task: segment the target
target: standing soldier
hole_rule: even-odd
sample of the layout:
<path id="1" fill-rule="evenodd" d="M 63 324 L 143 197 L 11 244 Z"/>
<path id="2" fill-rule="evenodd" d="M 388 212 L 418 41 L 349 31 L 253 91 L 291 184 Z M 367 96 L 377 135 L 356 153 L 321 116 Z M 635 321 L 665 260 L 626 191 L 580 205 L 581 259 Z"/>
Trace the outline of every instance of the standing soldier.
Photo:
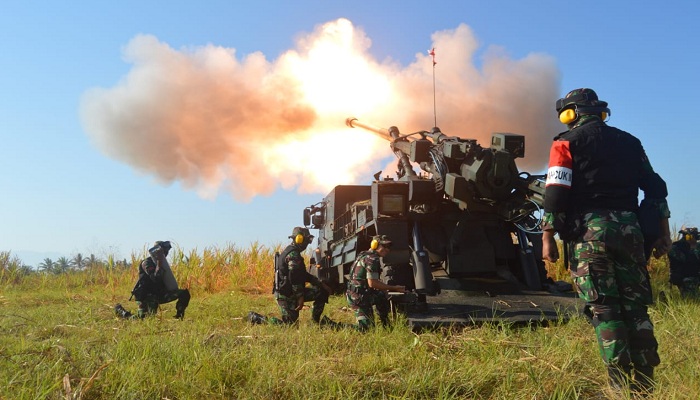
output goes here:
<path id="1" fill-rule="evenodd" d="M 571 262 L 570 271 L 580 297 L 586 301 L 586 313 L 592 320 L 604 362 L 607 366 L 611 386 L 617 390 L 628 386 L 634 393 L 649 394 L 653 389 L 653 370 L 659 363 L 658 344 L 646 309 L 652 302 L 652 293 L 646 263 L 643 234 L 638 221 L 638 210 L 651 210 L 653 225 L 648 228 L 659 233 L 651 246 L 657 258 L 667 253 L 671 244 L 668 222 L 670 214 L 666 200 L 667 191 L 665 182 L 652 168 L 640 141 L 631 134 L 607 125 L 605 121 L 610 113 L 607 102 L 601 101 L 592 89 L 575 89 L 555 103 L 560 120 L 570 128 L 556 137 L 551 147 L 546 183 L 543 243 L 543 258 L 554 263 L 559 257 L 554 237 L 555 231 L 564 242 Z M 646 193 L 642 207 L 638 206 L 638 188 Z"/>
<path id="2" fill-rule="evenodd" d="M 683 229 L 679 232 L 681 236 L 680 240 L 674 242 L 668 255 L 670 263 L 670 284 L 678 286 L 682 297 L 692 296 L 700 294 L 698 289 L 700 286 L 700 246 L 697 245 L 698 235 L 698 229 L 694 227 Z"/>
<path id="3" fill-rule="evenodd" d="M 136 299 L 138 307 L 137 316 L 123 308 L 121 304 L 115 305 L 115 311 L 118 316 L 126 319 L 139 318 L 154 314 L 158 311 L 159 305 L 177 300 L 175 318 L 183 319 L 190 300 L 190 294 L 188 289 L 179 289 L 178 285 L 171 270 L 166 258 L 171 247 L 170 241 L 156 241 L 153 247 L 149 250 L 150 256 L 141 262 L 139 269 L 139 278 L 132 292 L 132 296 Z"/>
<path id="4" fill-rule="evenodd" d="M 295 227 L 290 237 L 292 241 L 281 254 L 275 256 L 275 274 L 273 292 L 281 313 L 281 320 L 274 317 L 266 317 L 251 310 L 248 315 L 249 322 L 256 324 L 268 322 L 275 324 L 293 324 L 298 320 L 300 311 L 306 301 L 313 301 L 312 312 L 312 318 L 315 323 L 332 324 L 331 320 L 327 317 L 321 318 L 325 305 L 328 301 L 331 290 L 326 284 L 308 272 L 301 254 L 313 240 L 314 236 L 310 234 L 307 228 Z M 310 288 L 305 286 L 307 282 L 311 284 Z"/>
<path id="5" fill-rule="evenodd" d="M 375 325 L 373 307 L 375 306 L 383 326 L 388 326 L 389 320 L 390 305 L 387 295 L 388 291 L 404 292 L 406 287 L 387 285 L 380 280 L 381 267 L 380 258 L 386 256 L 390 251 L 392 242 L 385 234 L 373 237 L 369 250 L 360 254 L 352 267 L 347 285 L 346 297 L 349 305 L 354 312 L 357 322 L 357 329 L 364 332 Z"/>

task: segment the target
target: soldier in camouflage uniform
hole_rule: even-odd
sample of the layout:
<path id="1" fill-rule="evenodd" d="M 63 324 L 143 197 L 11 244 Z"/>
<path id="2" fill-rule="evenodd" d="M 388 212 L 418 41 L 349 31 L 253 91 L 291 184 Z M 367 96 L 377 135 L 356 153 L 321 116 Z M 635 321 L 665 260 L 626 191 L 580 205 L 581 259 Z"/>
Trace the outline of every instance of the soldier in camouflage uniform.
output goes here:
<path id="1" fill-rule="evenodd" d="M 638 188 L 644 190 L 645 202 L 654 215 L 651 230 L 657 230 L 657 238 L 651 246 L 657 258 L 667 253 L 671 244 L 668 222 L 670 215 L 666 201 L 667 191 L 665 182 L 652 168 L 640 141 L 629 133 L 607 125 L 605 121 L 610 113 L 606 102 L 598 100 L 597 94 L 590 88 L 572 90 L 555 104 L 561 120 L 570 129 L 555 137 L 550 152 L 545 194 L 545 211 L 543 231 L 543 258 L 554 263 L 559 257 L 554 236 L 557 232 L 568 248 L 571 275 L 580 297 L 586 301 L 586 314 L 591 317 L 602 357 L 607 366 L 611 386 L 618 389 L 630 387 L 633 393 L 649 394 L 653 389 L 653 370 L 660 362 L 657 343 L 646 307 L 653 302 L 644 247 L 644 237 L 638 219 Z"/>
<path id="2" fill-rule="evenodd" d="M 668 255 L 670 263 L 670 283 L 678 287 L 683 297 L 696 296 L 700 295 L 700 247 L 697 243 L 699 233 L 697 228 L 693 227 L 684 229 L 679 232 L 681 236 L 680 240 L 674 242 Z"/>
<path id="3" fill-rule="evenodd" d="M 151 251 L 152 255 L 141 262 L 139 269 L 139 278 L 132 292 L 132 296 L 136 299 L 138 310 L 136 316 L 123 308 L 121 304 L 115 305 L 115 312 L 119 317 L 127 319 L 142 318 L 148 315 L 153 315 L 157 313 L 160 304 L 164 304 L 177 300 L 175 319 L 183 319 L 190 300 L 190 294 L 188 289 L 179 289 L 165 260 L 171 247 L 170 241 L 156 241 Z M 168 285 L 175 285 L 170 289 Z M 172 280 L 166 283 L 168 279 Z"/>
<path id="4" fill-rule="evenodd" d="M 269 323 L 277 325 L 282 324 L 292 325 L 299 319 L 299 311 L 303 308 L 305 301 L 313 301 L 312 312 L 312 320 L 317 323 L 324 324 L 334 324 L 328 317 L 321 318 L 325 305 L 328 301 L 329 295 L 332 291 L 330 287 L 307 271 L 304 260 L 301 254 L 313 240 L 314 236 L 310 234 L 308 228 L 294 227 L 291 237 L 292 241 L 279 256 L 275 257 L 275 279 L 273 287 L 273 293 L 281 313 L 281 319 L 274 317 L 266 317 L 252 311 L 248 313 L 248 321 L 254 324 Z M 312 286 L 306 287 L 307 281 Z"/>
<path id="5" fill-rule="evenodd" d="M 347 286 L 346 296 L 349 305 L 354 312 L 357 322 L 357 329 L 364 332 L 375 325 L 373 307 L 375 306 L 381 322 L 384 326 L 388 326 L 389 322 L 390 305 L 387 295 L 388 291 L 405 292 L 405 286 L 387 285 L 380 280 L 381 267 L 380 258 L 386 256 L 390 251 L 392 241 L 385 235 L 374 236 L 370 249 L 360 254 L 351 269 Z"/>

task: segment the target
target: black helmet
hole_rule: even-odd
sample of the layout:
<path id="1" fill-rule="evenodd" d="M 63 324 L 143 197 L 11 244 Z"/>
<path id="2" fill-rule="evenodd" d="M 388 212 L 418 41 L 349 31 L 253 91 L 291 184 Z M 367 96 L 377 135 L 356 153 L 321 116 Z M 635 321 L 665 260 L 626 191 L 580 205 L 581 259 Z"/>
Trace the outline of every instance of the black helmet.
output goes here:
<path id="1" fill-rule="evenodd" d="M 370 247 L 371 249 L 376 250 L 380 245 L 388 249 L 392 246 L 392 242 L 387 235 L 377 235 L 373 237 Z"/>
<path id="2" fill-rule="evenodd" d="M 169 249 L 168 250 L 172 248 L 170 241 L 157 241 L 154 243 L 154 247 L 156 247 L 160 246 L 165 249 Z"/>
<path id="3" fill-rule="evenodd" d="M 694 227 L 689 227 L 681 230 L 679 232 L 683 237 L 686 240 L 698 240 L 699 236 L 698 228 Z"/>
<path id="4" fill-rule="evenodd" d="M 559 113 L 568 108 L 576 108 L 578 114 L 598 114 L 605 111 L 609 116 L 611 114 L 608 108 L 608 103 L 604 101 L 600 101 L 595 91 L 589 88 L 579 88 L 571 91 L 564 97 L 556 101 L 556 111 Z"/>
<path id="5" fill-rule="evenodd" d="M 309 229 L 304 227 L 294 227 L 292 233 L 292 235 L 288 238 L 291 238 L 295 244 L 301 245 L 302 244 L 309 244 L 313 240 L 314 236 L 310 234 Z"/>

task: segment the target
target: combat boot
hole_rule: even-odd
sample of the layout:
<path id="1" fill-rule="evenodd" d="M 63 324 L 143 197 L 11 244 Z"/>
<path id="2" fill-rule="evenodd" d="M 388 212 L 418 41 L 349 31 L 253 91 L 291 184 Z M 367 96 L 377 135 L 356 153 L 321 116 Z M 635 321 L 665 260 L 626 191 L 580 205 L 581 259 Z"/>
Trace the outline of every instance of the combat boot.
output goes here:
<path id="1" fill-rule="evenodd" d="M 630 368 L 617 365 L 608 365 L 607 369 L 609 378 L 609 383 L 612 389 L 621 392 L 625 391 L 629 386 L 629 374 Z"/>
<path id="2" fill-rule="evenodd" d="M 267 321 L 266 317 L 253 311 L 250 311 L 247 317 L 248 321 L 252 324 L 263 324 Z"/>
<path id="3" fill-rule="evenodd" d="M 174 317 L 176 319 L 177 319 L 184 320 L 185 310 L 184 308 L 178 308 L 180 307 L 176 308 L 176 313 Z"/>
<path id="4" fill-rule="evenodd" d="M 126 309 L 125 310 L 121 304 L 116 304 L 114 308 L 114 310 L 117 316 L 125 319 L 129 319 L 134 315 L 128 311 Z"/>
<path id="5" fill-rule="evenodd" d="M 185 311 L 188 306 L 191 297 L 188 289 L 181 289 L 178 294 L 178 300 L 176 304 L 176 315 L 173 317 L 181 320 L 184 319 Z"/>
<path id="6" fill-rule="evenodd" d="M 654 367 L 648 366 L 637 367 L 635 366 L 633 378 L 630 387 L 631 394 L 637 398 L 647 397 L 653 393 L 654 389 Z"/>
<path id="7" fill-rule="evenodd" d="M 342 323 L 339 323 L 334 321 L 328 317 L 327 316 L 323 316 L 318 323 L 320 327 L 327 327 L 334 330 L 339 330 L 343 328 L 344 327 Z"/>

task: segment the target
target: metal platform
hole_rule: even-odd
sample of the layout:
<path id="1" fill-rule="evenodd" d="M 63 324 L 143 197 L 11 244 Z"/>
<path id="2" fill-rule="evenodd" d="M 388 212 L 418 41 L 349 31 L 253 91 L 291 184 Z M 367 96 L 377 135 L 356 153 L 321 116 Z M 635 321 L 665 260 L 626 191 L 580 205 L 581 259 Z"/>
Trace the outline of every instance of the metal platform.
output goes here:
<path id="1" fill-rule="evenodd" d="M 443 327 L 475 325 L 480 323 L 504 321 L 520 324 L 543 324 L 560 321 L 565 322 L 573 315 L 581 313 L 584 304 L 573 291 L 562 292 L 557 289 L 566 288 L 566 284 L 557 284 L 549 285 L 549 291 L 532 291 L 524 290 L 506 281 L 495 279 L 440 279 L 441 293 L 435 296 L 426 296 L 425 303 L 413 301 L 409 298 L 395 298 L 397 307 L 406 317 L 413 330 L 432 329 Z"/>

